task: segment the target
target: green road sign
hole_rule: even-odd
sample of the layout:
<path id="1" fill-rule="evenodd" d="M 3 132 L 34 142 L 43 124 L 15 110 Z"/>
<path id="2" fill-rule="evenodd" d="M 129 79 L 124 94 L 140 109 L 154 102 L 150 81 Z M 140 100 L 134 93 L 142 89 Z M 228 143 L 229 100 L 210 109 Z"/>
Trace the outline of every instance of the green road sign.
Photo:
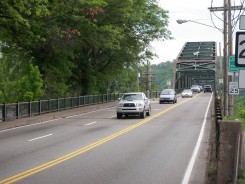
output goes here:
<path id="1" fill-rule="evenodd" d="M 229 72 L 238 72 L 240 70 L 245 70 L 245 67 L 236 67 L 235 64 L 235 56 L 230 56 L 229 59 Z"/>

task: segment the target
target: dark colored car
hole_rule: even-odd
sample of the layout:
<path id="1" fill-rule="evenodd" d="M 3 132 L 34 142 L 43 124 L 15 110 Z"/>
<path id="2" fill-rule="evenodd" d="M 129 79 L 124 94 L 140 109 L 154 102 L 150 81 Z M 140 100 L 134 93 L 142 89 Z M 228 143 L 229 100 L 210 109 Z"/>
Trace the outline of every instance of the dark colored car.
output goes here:
<path id="1" fill-rule="evenodd" d="M 204 88 L 204 93 L 208 92 L 212 93 L 212 89 L 211 85 L 205 85 Z"/>

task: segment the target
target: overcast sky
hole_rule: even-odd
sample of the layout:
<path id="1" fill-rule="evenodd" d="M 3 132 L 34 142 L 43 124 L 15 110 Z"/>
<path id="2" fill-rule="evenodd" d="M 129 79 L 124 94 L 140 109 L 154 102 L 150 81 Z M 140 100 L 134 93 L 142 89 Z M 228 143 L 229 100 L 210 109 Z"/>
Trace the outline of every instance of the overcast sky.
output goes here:
<path id="1" fill-rule="evenodd" d="M 223 34 L 219 30 L 195 23 L 189 22 L 183 24 L 179 24 L 175 21 L 179 19 L 191 20 L 205 24 L 213 26 L 209 9 L 207 8 L 211 7 L 211 1 L 213 1 L 213 7 L 223 7 L 223 0 L 159 0 L 160 6 L 164 9 L 169 11 L 169 29 L 172 33 L 173 40 L 167 40 L 163 42 L 157 42 L 152 43 L 153 49 L 159 56 L 159 58 L 155 58 L 152 62 L 152 64 L 156 64 L 162 62 L 168 61 L 172 61 L 176 59 L 182 48 L 185 42 L 195 41 L 214 41 L 218 43 L 221 42 L 222 46 Z M 216 26 L 223 30 L 223 22 L 219 18 L 223 19 L 222 11 L 214 13 L 218 16 L 218 18 L 213 14 L 212 18 Z M 240 5 L 240 0 L 234 5 Z"/>

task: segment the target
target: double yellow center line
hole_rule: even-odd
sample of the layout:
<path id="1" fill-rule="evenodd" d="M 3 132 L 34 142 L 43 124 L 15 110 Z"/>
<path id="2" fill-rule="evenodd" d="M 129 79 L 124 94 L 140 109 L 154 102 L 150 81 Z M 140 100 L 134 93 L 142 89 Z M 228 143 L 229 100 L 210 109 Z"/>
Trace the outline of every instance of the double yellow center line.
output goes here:
<path id="1" fill-rule="evenodd" d="M 91 144 L 88 145 L 82 148 L 68 154 L 58 158 L 46 163 L 33 168 L 25 171 L 18 174 L 5 179 L 0 181 L 1 184 L 9 184 L 13 183 L 42 171 L 54 166 L 58 164 L 68 160 L 82 154 L 83 153 L 93 149 L 119 136 L 136 128 L 142 125 L 163 114 L 164 114 L 174 108 L 190 100 L 190 99 L 174 105 L 166 109 L 139 122 L 122 130 Z"/>

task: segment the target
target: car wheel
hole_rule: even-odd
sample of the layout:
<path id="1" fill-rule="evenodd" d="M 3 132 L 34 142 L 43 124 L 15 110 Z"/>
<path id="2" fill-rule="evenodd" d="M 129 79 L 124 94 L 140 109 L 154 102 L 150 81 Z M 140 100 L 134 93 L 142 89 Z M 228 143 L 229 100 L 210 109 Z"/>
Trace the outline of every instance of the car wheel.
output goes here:
<path id="1" fill-rule="evenodd" d="M 151 107 L 149 107 L 148 111 L 146 113 L 147 116 L 150 116 L 151 112 Z"/>
<path id="2" fill-rule="evenodd" d="M 117 113 L 117 119 L 121 119 L 122 117 L 122 113 Z"/>
<path id="3" fill-rule="evenodd" d="M 140 118 L 144 119 L 146 115 L 146 112 L 144 108 L 143 112 L 140 113 Z"/>

